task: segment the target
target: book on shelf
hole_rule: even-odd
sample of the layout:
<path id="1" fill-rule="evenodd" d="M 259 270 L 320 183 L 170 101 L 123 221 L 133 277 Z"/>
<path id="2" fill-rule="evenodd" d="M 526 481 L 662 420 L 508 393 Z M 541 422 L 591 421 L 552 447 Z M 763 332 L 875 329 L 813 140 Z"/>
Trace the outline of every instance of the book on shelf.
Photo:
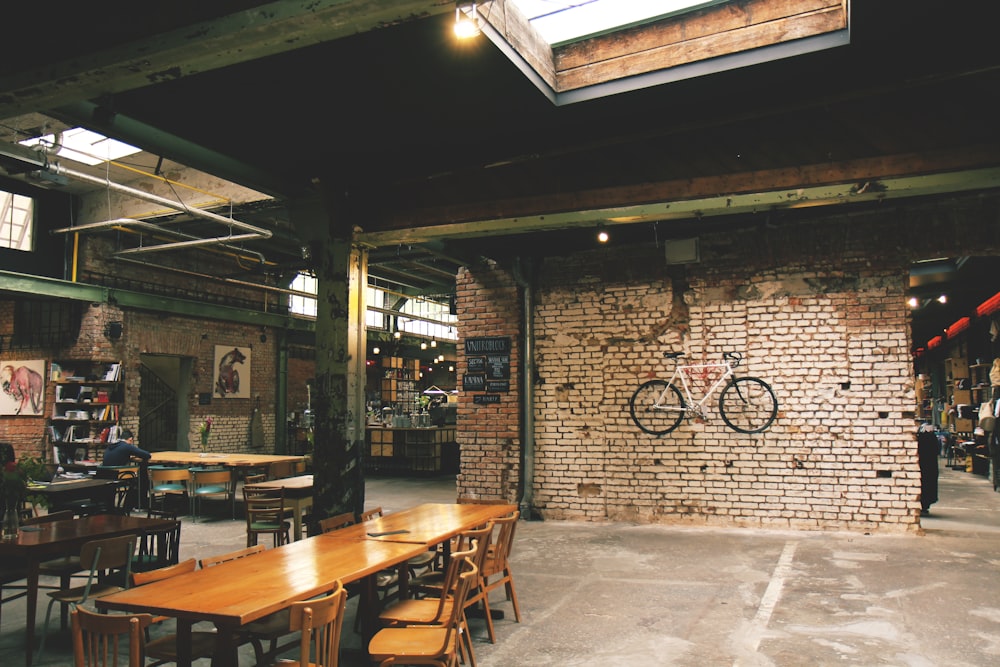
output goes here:
<path id="1" fill-rule="evenodd" d="M 104 381 L 116 381 L 120 380 L 121 366 L 121 362 L 117 363 L 113 363 L 109 364 L 103 378 Z"/>
<path id="2" fill-rule="evenodd" d="M 50 440 L 53 442 L 61 442 L 63 436 L 55 426 L 50 425 L 47 427 Z"/>

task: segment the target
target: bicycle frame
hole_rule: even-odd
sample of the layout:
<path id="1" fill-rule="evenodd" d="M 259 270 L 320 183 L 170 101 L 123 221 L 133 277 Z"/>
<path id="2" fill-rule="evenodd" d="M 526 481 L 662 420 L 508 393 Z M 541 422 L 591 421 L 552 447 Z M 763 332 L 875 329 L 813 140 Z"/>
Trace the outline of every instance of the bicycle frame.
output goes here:
<path id="1" fill-rule="evenodd" d="M 728 359 L 722 362 L 703 364 L 677 365 L 668 383 L 682 388 L 686 404 L 684 411 L 693 411 L 699 414 L 705 414 L 705 404 L 712 396 L 734 376 L 735 371 Z M 695 401 L 688 378 L 698 371 L 704 371 L 709 369 L 721 369 L 722 373 L 705 391 L 700 400 Z M 657 407 L 665 394 L 666 389 L 657 401 Z"/>

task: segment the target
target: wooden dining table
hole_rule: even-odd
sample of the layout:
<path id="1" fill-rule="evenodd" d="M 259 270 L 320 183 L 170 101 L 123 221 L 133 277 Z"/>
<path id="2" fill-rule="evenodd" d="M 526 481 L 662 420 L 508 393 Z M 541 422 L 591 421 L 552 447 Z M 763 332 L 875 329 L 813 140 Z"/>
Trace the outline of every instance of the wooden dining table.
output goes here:
<path id="1" fill-rule="evenodd" d="M 302 539 L 302 515 L 313 505 L 313 474 L 308 474 L 254 483 L 252 487 L 270 489 L 284 489 L 284 497 L 286 505 L 292 510 L 293 520 L 293 533 L 295 541 Z"/>
<path id="2" fill-rule="evenodd" d="M 344 584 L 362 580 L 366 582 L 363 604 L 366 622 L 362 632 L 371 634 L 375 594 L 372 575 L 420 554 L 424 547 L 420 544 L 362 539 L 325 540 L 315 536 L 267 550 L 252 556 L 221 563 L 214 566 L 113 594 L 94 600 L 99 609 L 140 613 L 145 612 L 176 618 L 179 652 L 177 664 L 182 667 L 190 666 L 191 626 L 196 621 L 209 621 L 215 623 L 217 634 L 213 665 L 225 667 L 237 665 L 237 639 L 241 626 L 288 607 L 293 602 L 320 595 L 332 589 L 338 579 Z"/>
<path id="3" fill-rule="evenodd" d="M 405 542 L 421 544 L 428 548 L 448 544 L 450 539 L 465 531 L 482 525 L 493 518 L 508 515 L 518 508 L 512 504 L 467 504 L 425 503 L 414 507 L 386 514 L 381 517 L 326 533 L 320 536 L 331 539 L 368 539 L 378 541 Z"/>
<path id="4" fill-rule="evenodd" d="M 147 529 L 170 524 L 168 520 L 108 514 L 97 514 L 78 518 L 24 526 L 20 528 L 17 539 L 0 541 L 0 558 L 18 563 L 26 567 L 26 594 L 25 665 L 31 665 L 35 640 L 35 623 L 38 594 L 39 564 L 45 561 L 60 557 L 78 554 L 83 544 L 91 540 L 109 538 L 132 534 L 138 535 Z"/>
<path id="5" fill-rule="evenodd" d="M 156 451 L 151 453 L 149 465 L 169 465 L 214 467 L 214 466 L 234 468 L 244 472 L 249 469 L 269 469 L 272 464 L 290 462 L 304 462 L 306 457 L 297 455 L 281 455 L 238 453 L 226 453 L 175 451 Z"/>

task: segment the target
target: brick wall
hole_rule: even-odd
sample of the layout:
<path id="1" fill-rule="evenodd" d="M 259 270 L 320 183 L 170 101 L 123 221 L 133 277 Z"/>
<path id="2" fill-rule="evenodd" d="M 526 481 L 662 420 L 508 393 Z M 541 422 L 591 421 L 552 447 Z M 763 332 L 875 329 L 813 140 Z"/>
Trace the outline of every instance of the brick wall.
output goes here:
<path id="1" fill-rule="evenodd" d="M 684 266 L 666 266 L 663 247 L 654 242 L 622 248 L 608 247 L 544 261 L 535 292 L 536 375 L 534 508 L 549 519 L 624 520 L 655 523 L 904 532 L 918 529 L 919 472 L 916 464 L 913 377 L 905 278 L 911 261 L 939 256 L 997 252 L 997 239 L 982 231 L 997 228 L 996 202 L 973 198 L 962 204 L 865 211 L 813 220 L 755 224 L 735 233 L 700 233 L 701 262 Z M 746 356 L 740 371 L 771 382 L 781 404 L 777 421 L 763 434 L 741 434 L 726 428 L 711 400 L 707 419 L 686 422 L 661 438 L 640 432 L 629 419 L 628 398 L 646 378 L 669 376 L 673 365 L 661 356 L 665 350 L 683 351 L 690 363 L 718 361 L 727 349 Z M 501 403 L 512 411 L 490 413 L 463 394 L 459 404 L 459 439 L 463 450 L 459 494 L 512 495 L 518 488 L 516 391 Z M 518 296 L 510 273 L 496 264 L 472 269 L 460 276 L 458 293 L 462 335 L 519 335 Z"/>
<path id="2" fill-rule="evenodd" d="M 122 360 L 125 403 L 120 424 L 138 433 L 141 354 L 151 354 L 190 357 L 193 361 L 190 394 L 178 398 L 187 403 L 190 417 L 187 436 L 192 451 L 230 452 L 249 451 L 249 428 L 252 409 L 256 406 L 261 412 L 265 437 L 260 453 L 272 452 L 274 448 L 275 416 L 276 336 L 260 327 L 222 321 L 123 310 L 108 304 L 85 305 L 79 337 L 74 345 L 59 349 L 25 348 L 5 351 L 1 358 L 23 360 L 44 359 L 47 364 L 55 360 Z M 225 399 L 214 395 L 209 405 L 199 405 L 199 393 L 212 393 L 215 375 L 214 351 L 216 345 L 251 347 L 251 372 L 243 371 L 242 383 L 250 382 L 251 398 Z M 0 417 L 0 441 L 13 443 L 18 454 L 51 458 L 45 428 L 56 395 L 46 376 L 45 409 L 39 417 Z M 14 301 L 2 301 L 0 305 L 0 336 L 9 341 L 13 328 Z M 109 321 L 122 321 L 124 334 L 116 341 L 109 340 L 103 332 Z M 214 421 L 208 445 L 202 446 L 198 427 L 209 416 Z"/>

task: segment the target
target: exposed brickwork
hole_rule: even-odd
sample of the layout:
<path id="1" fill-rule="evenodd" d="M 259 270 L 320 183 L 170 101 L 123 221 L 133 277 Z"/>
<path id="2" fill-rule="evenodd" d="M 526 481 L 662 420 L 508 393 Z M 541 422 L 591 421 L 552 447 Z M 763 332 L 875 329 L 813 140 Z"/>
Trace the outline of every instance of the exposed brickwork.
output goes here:
<path id="1" fill-rule="evenodd" d="M 996 206 L 970 199 L 968 207 L 936 208 L 878 211 L 790 225 L 765 226 L 724 234 L 700 233 L 701 262 L 683 267 L 666 267 L 661 246 L 610 248 L 545 260 L 535 293 L 536 370 L 534 506 L 544 518 L 657 522 L 678 524 L 905 532 L 918 528 L 919 479 L 914 442 L 913 379 L 905 278 L 911 261 L 946 254 L 992 253 L 976 230 L 997 227 Z M 746 358 L 739 371 L 770 381 L 780 401 L 779 418 L 766 433 L 747 435 L 727 429 L 711 400 L 707 420 L 686 422 L 662 438 L 642 433 L 630 422 L 628 397 L 644 379 L 669 376 L 674 365 L 661 356 L 666 349 L 684 351 L 689 362 L 717 361 L 726 350 L 740 351 Z M 462 449 L 461 495 L 511 493 L 518 471 L 516 415 L 485 410 L 463 395 L 459 405 L 459 438 Z M 518 298 L 511 275 L 495 265 L 462 273 L 458 291 L 463 335 L 514 335 Z M 936 240 L 946 236 L 948 248 L 944 253 Z M 517 406 L 514 392 L 502 404 Z"/>
<path id="2" fill-rule="evenodd" d="M 137 407 L 139 403 L 141 354 L 153 354 L 189 357 L 194 361 L 190 394 L 179 399 L 188 403 L 189 417 L 188 439 L 191 451 L 233 452 L 249 451 L 249 425 L 252 408 L 256 405 L 261 411 L 265 437 L 262 453 L 273 451 L 275 427 L 276 336 L 271 335 L 263 342 L 260 327 L 220 321 L 153 314 L 141 311 L 125 311 L 107 304 L 95 304 L 85 310 L 77 343 L 64 349 L 19 349 L 3 354 L 4 358 L 21 360 L 44 359 L 47 363 L 56 360 L 122 360 L 125 401 L 121 424 L 139 433 Z M 210 405 L 199 405 L 198 394 L 212 391 L 214 379 L 214 347 L 218 345 L 252 347 L 251 373 L 244 376 L 244 382 L 250 381 L 251 399 L 225 399 L 214 396 Z M 20 455 L 51 457 L 45 431 L 48 416 L 52 413 L 55 392 L 46 377 L 46 407 L 41 417 L 0 417 L 0 441 L 12 442 Z M 9 341 L 12 331 L 14 302 L 4 300 L 0 305 L 0 335 Z M 122 321 L 124 335 L 113 343 L 104 335 L 105 325 L 111 321 Z M 198 426 L 210 415 L 214 421 L 208 445 L 202 446 Z"/>

